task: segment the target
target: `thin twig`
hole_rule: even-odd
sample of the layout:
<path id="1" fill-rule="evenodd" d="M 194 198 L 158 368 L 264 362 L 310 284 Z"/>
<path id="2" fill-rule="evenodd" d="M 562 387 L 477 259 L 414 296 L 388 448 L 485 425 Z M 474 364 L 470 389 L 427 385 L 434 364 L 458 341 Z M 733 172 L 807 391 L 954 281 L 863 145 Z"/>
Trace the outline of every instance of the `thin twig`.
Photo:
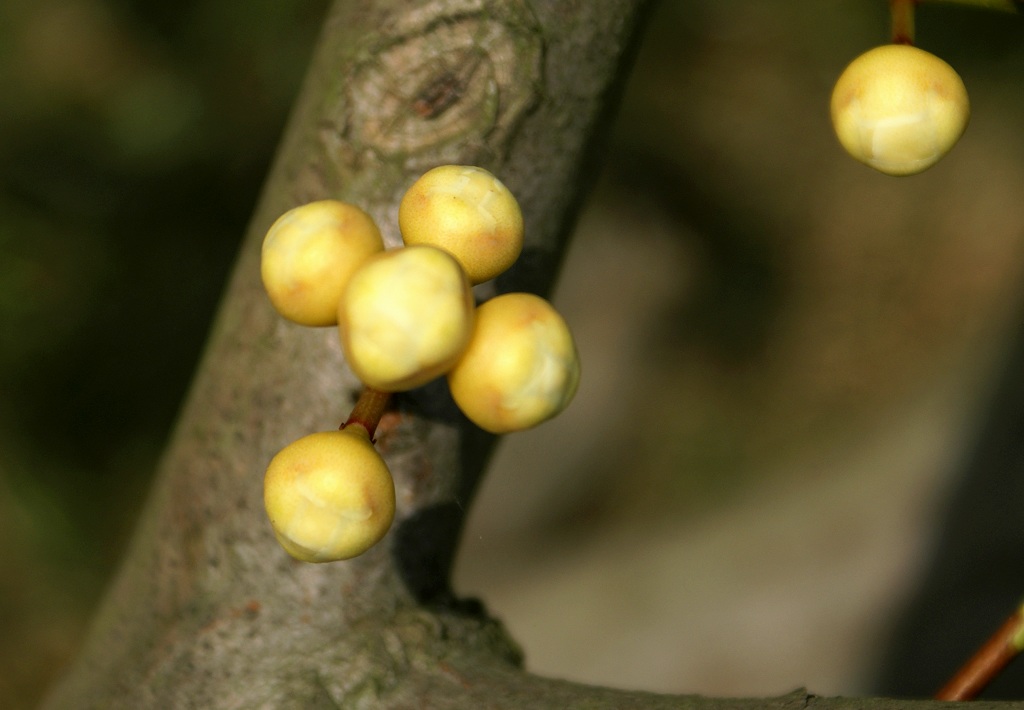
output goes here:
<path id="1" fill-rule="evenodd" d="M 1016 610 L 967 662 L 946 684 L 934 697 L 938 700 L 957 701 L 974 699 L 1024 648 L 1024 605 Z"/>

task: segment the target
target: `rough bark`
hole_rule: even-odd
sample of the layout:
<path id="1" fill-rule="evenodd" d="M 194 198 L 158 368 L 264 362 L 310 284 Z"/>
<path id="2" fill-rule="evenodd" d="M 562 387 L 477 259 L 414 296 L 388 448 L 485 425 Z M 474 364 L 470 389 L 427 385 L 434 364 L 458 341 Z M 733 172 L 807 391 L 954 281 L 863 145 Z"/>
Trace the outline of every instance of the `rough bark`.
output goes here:
<path id="1" fill-rule="evenodd" d="M 639 23 L 643 0 L 427 0 L 338 0 L 329 15 L 314 62 L 244 244 L 201 366 L 163 461 L 128 554 L 101 607 L 81 656 L 45 701 L 45 708 L 410 708 L 725 708 L 866 707 L 866 701 L 816 698 L 802 691 L 774 699 L 733 700 L 659 696 L 580 686 L 526 674 L 517 647 L 477 604 L 456 600 L 448 589 L 449 571 L 464 513 L 494 441 L 459 417 L 441 384 L 399 397 L 399 410 L 383 422 L 378 442 L 396 478 L 399 515 L 388 538 L 364 556 L 345 563 L 310 565 L 293 561 L 277 546 L 263 512 L 261 483 L 265 465 L 277 450 L 306 432 L 335 428 L 351 407 L 359 385 L 344 365 L 334 330 L 288 325 L 272 311 L 259 283 L 258 262 L 261 237 L 275 216 L 298 203 L 329 196 L 356 202 L 376 217 L 391 244 L 397 242 L 396 203 L 411 181 L 429 167 L 446 162 L 483 165 L 499 175 L 523 203 L 528 241 L 520 263 L 496 284 L 497 290 L 548 290 L 588 174 L 587 157 L 607 113 Z M 927 707 L 931 704 L 878 700 L 871 707 Z"/>

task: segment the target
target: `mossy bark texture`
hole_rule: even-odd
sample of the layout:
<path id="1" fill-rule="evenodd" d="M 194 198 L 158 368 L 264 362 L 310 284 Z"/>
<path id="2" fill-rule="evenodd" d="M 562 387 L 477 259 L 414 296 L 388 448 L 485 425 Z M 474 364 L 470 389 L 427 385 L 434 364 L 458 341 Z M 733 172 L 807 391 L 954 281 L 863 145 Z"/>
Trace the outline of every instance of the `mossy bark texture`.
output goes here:
<path id="1" fill-rule="evenodd" d="M 441 383 L 400 397 L 378 431 L 378 444 L 396 478 L 399 518 L 385 540 L 360 559 L 316 566 L 293 561 L 276 543 L 262 508 L 262 475 L 274 452 L 307 432 L 337 428 L 352 406 L 360 386 L 343 362 L 335 330 L 291 326 L 273 311 L 259 284 L 261 238 L 274 218 L 299 203 L 329 197 L 355 202 L 376 217 L 390 245 L 397 244 L 397 204 L 404 191 L 421 172 L 441 163 L 477 164 L 499 175 L 523 204 L 527 237 L 523 257 L 491 290 L 549 290 L 583 188 L 591 177 L 588 161 L 637 31 L 643 0 L 337 0 L 329 15 L 307 80 L 242 249 L 207 349 L 126 558 L 103 603 L 81 654 L 43 704 L 47 709 L 113 708 L 730 708 L 865 707 L 865 701 L 823 700 L 800 691 L 775 699 L 732 700 L 658 696 L 579 686 L 526 674 L 516 645 L 478 606 L 455 599 L 448 587 L 450 565 L 465 511 L 493 441 L 459 416 Z M 918 707 L 904 702 L 870 701 L 872 708 Z"/>

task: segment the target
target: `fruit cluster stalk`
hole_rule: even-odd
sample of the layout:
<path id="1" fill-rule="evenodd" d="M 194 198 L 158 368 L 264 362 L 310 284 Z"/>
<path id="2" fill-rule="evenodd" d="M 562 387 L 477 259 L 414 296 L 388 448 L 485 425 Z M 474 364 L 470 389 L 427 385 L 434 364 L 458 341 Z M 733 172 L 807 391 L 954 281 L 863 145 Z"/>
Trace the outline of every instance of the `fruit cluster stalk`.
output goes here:
<path id="1" fill-rule="evenodd" d="M 913 45 L 915 32 L 914 13 L 918 0 L 890 0 L 890 5 L 892 24 L 892 43 L 897 44 Z"/>
<path id="2" fill-rule="evenodd" d="M 391 393 L 382 391 L 369 387 L 364 387 L 349 416 L 339 429 L 343 429 L 352 426 L 359 426 L 366 430 L 367 434 L 371 441 L 375 441 L 374 437 L 376 429 L 391 399 Z"/>

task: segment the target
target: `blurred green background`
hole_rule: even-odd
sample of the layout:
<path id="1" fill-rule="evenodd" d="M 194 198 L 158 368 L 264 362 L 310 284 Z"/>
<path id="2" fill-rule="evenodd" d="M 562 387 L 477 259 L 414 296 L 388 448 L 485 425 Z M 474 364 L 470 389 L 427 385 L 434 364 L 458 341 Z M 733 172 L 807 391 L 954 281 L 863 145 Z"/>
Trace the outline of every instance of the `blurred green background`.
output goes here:
<path id="1" fill-rule="evenodd" d="M 81 638 L 84 624 L 120 554 L 143 501 L 153 467 L 199 355 L 209 323 L 327 7 L 326 1 L 236 1 L 157 3 L 132 0 L 6 0 L 0 7 L 0 627 L 0 708 L 29 707 Z"/>
<path id="2" fill-rule="evenodd" d="M 815 692 L 863 692 L 891 621 L 925 563 L 938 508 L 1019 311 L 1024 262 L 1022 20 L 1012 16 L 935 5 L 919 11 L 919 43 L 959 69 L 972 95 L 974 117 L 962 144 L 935 170 L 907 181 L 878 176 L 840 153 L 827 120 L 831 82 L 854 55 L 886 39 L 887 7 L 883 0 L 667 0 L 657 5 L 609 144 L 598 189 L 589 201 L 556 299 L 578 335 L 586 375 L 576 405 L 556 422 L 505 442 L 475 508 L 456 580 L 460 591 L 482 594 L 524 643 L 532 669 L 585 680 L 660 690 L 732 694 L 780 691 L 807 683 Z M 0 6 L 0 630 L 0 708 L 30 708 L 76 647 L 143 503 L 149 476 L 196 364 L 212 314 L 301 78 L 327 2 L 213 0 L 167 4 L 122 0 L 8 0 Z"/>

